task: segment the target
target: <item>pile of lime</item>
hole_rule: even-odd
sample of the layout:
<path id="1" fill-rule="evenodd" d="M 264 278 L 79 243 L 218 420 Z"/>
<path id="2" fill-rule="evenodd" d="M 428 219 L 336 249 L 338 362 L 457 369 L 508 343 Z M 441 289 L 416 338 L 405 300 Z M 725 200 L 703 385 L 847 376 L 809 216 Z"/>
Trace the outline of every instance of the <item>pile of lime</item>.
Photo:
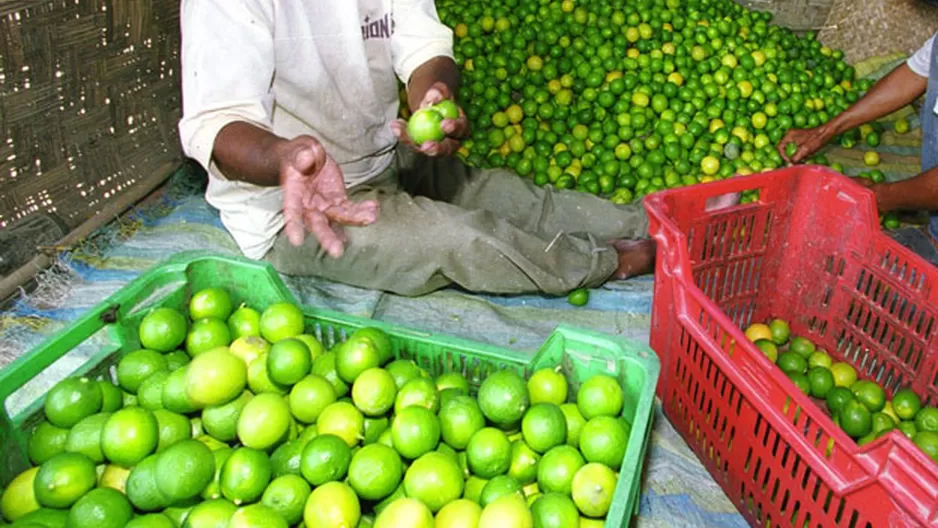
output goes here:
<path id="1" fill-rule="evenodd" d="M 577 386 L 569 383 L 559 367 L 536 370 L 526 379 L 511 369 L 492 372 L 475 390 L 459 371 L 433 375 L 410 359 L 396 359 L 392 338 L 378 327 L 360 328 L 329 350 L 307 330 L 301 309 L 291 303 L 272 304 L 261 313 L 247 306 L 234 307 L 227 291 L 216 288 L 195 292 L 186 313 L 162 306 L 145 315 L 139 327 L 140 349 L 124 355 L 117 365 L 115 380 L 71 377 L 57 383 L 44 400 L 45 420 L 32 430 L 27 452 L 34 466 L 15 477 L 0 496 L 1 518 L 19 527 L 117 527 L 255 528 L 305 526 L 309 528 L 394 527 L 602 527 L 612 503 L 632 427 L 623 415 L 627 397 L 616 378 L 598 373 Z"/>
<path id="2" fill-rule="evenodd" d="M 771 14 L 747 9 L 732 0 L 635 0 L 630 2 L 555 0 L 484 0 L 476 2 L 438 0 L 440 20 L 453 29 L 455 58 L 462 71 L 461 103 L 471 124 L 472 134 L 458 154 L 474 167 L 505 167 L 534 182 L 601 195 L 621 204 L 655 191 L 778 168 L 784 163 L 776 147 L 788 129 L 819 126 L 857 100 L 872 84 L 857 77 L 840 52 L 823 46 L 811 31 L 799 36 L 789 29 L 770 24 Z"/>
<path id="3" fill-rule="evenodd" d="M 791 336 L 790 325 L 782 319 L 775 319 L 766 323 L 754 323 L 745 330 L 746 337 L 756 345 L 772 363 L 782 370 L 803 393 L 810 396 L 821 408 L 826 410 L 838 426 L 861 446 L 866 444 L 897 428 L 930 457 L 938 463 L 938 408 L 924 405 L 919 395 L 909 388 L 899 389 L 889 400 L 883 387 L 873 380 L 859 379 L 856 369 L 848 362 L 834 362 L 827 352 L 817 348 L 813 342 L 803 336 Z"/>

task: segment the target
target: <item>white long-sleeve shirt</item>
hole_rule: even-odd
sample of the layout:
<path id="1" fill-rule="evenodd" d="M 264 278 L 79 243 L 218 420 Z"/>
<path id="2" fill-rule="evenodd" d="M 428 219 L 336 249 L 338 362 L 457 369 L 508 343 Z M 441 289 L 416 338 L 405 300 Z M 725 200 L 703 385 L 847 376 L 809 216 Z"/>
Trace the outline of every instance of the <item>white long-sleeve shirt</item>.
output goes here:
<path id="1" fill-rule="evenodd" d="M 263 187 L 227 179 L 211 160 L 215 136 L 226 125 L 236 121 L 249 122 L 287 139 L 306 134 L 316 137 L 341 167 L 348 187 L 363 183 L 381 173 L 391 162 L 396 141 L 388 125 L 397 116 L 399 103 L 397 79 L 407 82 L 416 68 L 436 56 L 452 57 L 452 32 L 439 21 L 433 0 L 181 0 L 183 116 L 179 128 L 184 153 L 198 161 L 210 173 L 206 200 L 220 211 L 221 220 L 247 258 L 260 259 L 267 253 L 283 225 L 281 192 L 278 187 Z"/>

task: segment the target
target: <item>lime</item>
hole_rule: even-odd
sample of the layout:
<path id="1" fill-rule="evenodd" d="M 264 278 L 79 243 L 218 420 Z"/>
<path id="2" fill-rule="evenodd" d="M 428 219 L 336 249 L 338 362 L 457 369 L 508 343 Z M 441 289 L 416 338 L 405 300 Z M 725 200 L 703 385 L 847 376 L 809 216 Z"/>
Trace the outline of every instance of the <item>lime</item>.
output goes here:
<path id="1" fill-rule="evenodd" d="M 850 388 L 859 402 L 866 406 L 871 413 L 880 411 L 884 408 L 886 401 L 886 397 L 885 392 L 882 387 L 878 385 L 874 382 L 869 380 L 861 380 L 852 385 Z"/>
<path id="2" fill-rule="evenodd" d="M 578 470 L 572 481 L 572 498 L 579 511 L 589 517 L 600 517 L 605 516 L 611 506 L 617 482 L 616 474 L 611 468 L 599 463 L 588 463 Z"/>
<path id="3" fill-rule="evenodd" d="M 222 498 L 221 487 L 221 473 L 228 459 L 234 451 L 234 449 L 226 446 L 212 451 L 215 470 L 211 481 L 202 491 L 200 495 L 202 499 L 207 500 Z"/>
<path id="4" fill-rule="evenodd" d="M 800 355 L 790 351 L 779 354 L 776 363 L 780 370 L 786 374 L 804 374 L 807 369 L 807 361 Z"/>
<path id="5" fill-rule="evenodd" d="M 850 388 L 857 380 L 857 372 L 849 363 L 843 362 L 838 362 L 831 365 L 830 370 L 834 377 L 836 387 L 845 387 Z"/>
<path id="6" fill-rule="evenodd" d="M 760 340 L 765 340 L 774 341 L 772 332 L 768 324 L 756 323 L 749 326 L 744 333 L 747 339 L 753 342 Z"/>
<path id="7" fill-rule="evenodd" d="M 870 433 L 872 425 L 871 414 L 867 407 L 855 400 L 846 403 L 838 415 L 841 428 L 850 436 L 854 438 L 860 438 Z"/>
<path id="8" fill-rule="evenodd" d="M 387 417 L 383 416 L 378 418 L 374 418 L 366 417 L 364 420 L 364 432 L 362 442 L 363 445 L 370 445 L 378 442 L 381 435 L 390 429 L 390 421 Z"/>
<path id="9" fill-rule="evenodd" d="M 930 431 L 917 431 L 912 439 L 915 444 L 927 455 L 935 461 L 938 462 L 938 433 Z"/>
<path id="10" fill-rule="evenodd" d="M 352 458 L 351 447 L 341 438 L 331 434 L 320 434 L 309 442 L 303 451 L 301 461 L 301 474 L 312 486 L 319 486 L 327 482 L 343 480 L 348 470 Z"/>
<path id="11" fill-rule="evenodd" d="M 567 434 L 566 443 L 575 447 L 579 446 L 579 440 L 582 428 L 586 424 L 586 420 L 581 413 L 577 405 L 572 403 L 565 403 L 560 406 L 561 411 L 563 412 L 565 417 Z"/>
<path id="12" fill-rule="evenodd" d="M 811 387 L 810 382 L 806 374 L 799 372 L 789 372 L 785 374 L 789 377 L 789 378 L 800 391 L 806 395 L 810 395 Z"/>
<path id="13" fill-rule="evenodd" d="M 829 369 L 832 365 L 832 359 L 825 351 L 821 350 L 817 350 L 808 357 L 808 368 L 823 367 Z"/>
<path id="14" fill-rule="evenodd" d="M 502 370 L 489 375 L 482 383 L 477 395 L 480 408 L 486 418 L 495 424 L 504 427 L 517 423 L 523 416 L 529 405 L 529 398 L 525 382 L 516 372 L 509 370 Z"/>
<path id="15" fill-rule="evenodd" d="M 394 403 L 394 409 L 395 413 L 399 413 L 403 409 L 410 406 L 420 406 L 426 408 L 435 413 L 439 411 L 440 405 L 439 393 L 434 382 L 427 378 L 421 377 L 407 381 L 400 389 L 396 395 Z"/>
<path id="16" fill-rule="evenodd" d="M 121 408 L 123 401 L 123 394 L 120 388 L 107 380 L 97 380 L 96 383 L 100 389 L 102 394 L 102 404 L 101 411 L 106 412 L 113 412 Z"/>
<path id="17" fill-rule="evenodd" d="M 242 410 L 237 423 L 238 438 L 244 446 L 259 450 L 266 450 L 272 447 L 285 438 L 289 430 L 292 420 L 288 405 L 282 396 L 270 393 L 257 394 L 247 402 Z"/>
<path id="18" fill-rule="evenodd" d="M 775 343 L 776 345 L 781 346 L 787 343 L 790 337 L 790 328 L 787 322 L 781 319 L 774 319 L 768 324 L 771 336 L 771 341 Z"/>
<path id="19" fill-rule="evenodd" d="M 182 415 L 161 409 L 151 411 L 158 424 L 158 441 L 156 451 L 158 453 L 165 451 L 167 448 L 181 441 L 191 439 L 192 435 L 192 428 L 189 419 Z"/>
<path id="20" fill-rule="evenodd" d="M 259 324 L 261 336 L 269 342 L 274 343 L 284 339 L 290 338 L 303 333 L 304 329 L 304 320 L 302 312 L 297 306 L 289 303 L 277 303 L 270 306 L 262 313 Z"/>
<path id="21" fill-rule="evenodd" d="M 26 470 L 14 478 L 0 496 L 0 514 L 9 521 L 13 522 L 30 513 L 39 510 L 41 504 L 37 501 L 36 484 L 36 477 L 40 469 L 35 467 Z M 47 477 L 45 485 L 56 486 L 56 481 Z M 67 471 L 62 471 L 63 482 L 70 476 Z"/>
<path id="22" fill-rule="evenodd" d="M 158 352 L 146 349 L 141 349 L 130 353 L 123 357 L 118 364 L 117 369 L 117 377 L 120 387 L 124 390 L 131 393 L 136 394 L 141 383 L 152 374 L 159 371 L 168 371 L 167 363 L 165 357 Z"/>
<path id="23" fill-rule="evenodd" d="M 352 404 L 342 401 L 338 401 L 327 406 L 320 415 L 317 422 L 317 430 L 320 435 L 331 434 L 337 436 L 345 441 L 349 447 L 355 446 L 363 438 L 364 428 L 364 418 L 361 412 Z"/>
<path id="24" fill-rule="evenodd" d="M 464 498 L 478 504 L 481 500 L 481 493 L 488 481 L 472 474 L 465 482 L 464 491 Z"/>
<path id="25" fill-rule="evenodd" d="M 189 315 L 192 320 L 199 320 L 210 317 L 222 320 L 227 320 L 232 313 L 232 303 L 227 291 L 221 288 L 209 288 L 198 291 L 194 294 L 190 300 L 189 305 Z"/>
<path id="26" fill-rule="evenodd" d="M 824 367 L 813 367 L 808 372 L 807 376 L 810 386 L 810 392 L 811 396 L 822 399 L 826 398 L 831 389 L 834 388 L 834 378 L 829 369 Z"/>
<path id="27" fill-rule="evenodd" d="M 585 465 L 585 461 L 578 450 L 568 445 L 555 447 L 543 455 L 538 465 L 537 482 L 540 489 L 545 493 L 554 492 L 569 494 L 574 476 L 579 469 Z"/>
<path id="28" fill-rule="evenodd" d="M 212 499 L 201 503 L 194 507 L 188 515 L 183 525 L 183 528 L 227 528 L 232 517 L 238 508 L 234 504 L 227 500 L 223 499 Z"/>
<path id="29" fill-rule="evenodd" d="M 154 310 L 144 317 L 138 329 L 140 342 L 143 347 L 161 352 L 169 352 L 176 349 L 185 341 L 188 327 L 186 319 L 180 312 L 168 307 L 162 307 Z"/>
<path id="30" fill-rule="evenodd" d="M 308 497 L 304 509 L 304 519 L 307 527 L 353 527 L 357 525 L 361 517 L 361 508 L 358 497 L 348 485 L 338 482 L 329 482 L 314 489 Z M 379 521 L 375 525 L 380 527 L 380 514 Z M 416 522 L 415 517 L 409 517 Z M 408 526 L 417 526 L 415 523 Z"/>
<path id="31" fill-rule="evenodd" d="M 398 453 L 391 448 L 380 444 L 373 444 L 364 447 L 355 453 L 351 460 L 348 470 L 348 482 L 360 498 L 375 501 L 380 500 L 390 495 L 401 483 L 403 472 L 403 464 Z"/>
<path id="32" fill-rule="evenodd" d="M 108 464 L 99 474 L 97 483 L 98 487 L 106 487 L 114 489 L 122 493 L 126 493 L 126 482 L 130 474 L 130 470 L 113 464 Z"/>
<path id="33" fill-rule="evenodd" d="M 171 519 L 161 513 L 155 513 L 138 516 L 134 518 L 124 526 L 126 528 L 177 528 Z M 195 528 L 197 527 L 191 526 L 183 525 L 183 528 Z"/>
<path id="34" fill-rule="evenodd" d="M 302 423 L 315 423 L 324 409 L 337 400 L 334 387 L 324 378 L 316 374 L 309 374 L 294 385 L 290 392 L 289 399 L 290 409 L 294 417 Z"/>
<path id="35" fill-rule="evenodd" d="M 325 353 L 325 350 L 321 342 L 314 336 L 307 334 L 301 334 L 294 337 L 293 338 L 303 343 L 309 351 L 310 359 L 311 362 Z"/>
<path id="36" fill-rule="evenodd" d="M 35 498 L 40 505 L 52 508 L 68 508 L 97 484 L 97 475 L 94 463 L 86 456 L 76 453 L 62 453 L 51 458 L 41 465 L 35 474 L 26 473 L 17 478 L 33 479 Z M 9 498 L 17 500 L 25 500 L 28 508 L 30 497 L 25 488 L 25 480 L 15 486 L 11 483 L 12 493 Z M 23 511 L 24 506 L 17 505 L 16 509 L 21 515 L 33 510 Z"/>
<path id="37" fill-rule="evenodd" d="M 511 459 L 509 468 L 507 474 L 521 485 L 526 485 L 536 481 L 537 471 L 537 466 L 541 456 L 532 449 L 522 440 L 519 439 L 512 442 Z"/>
<path id="38" fill-rule="evenodd" d="M 39 465 L 56 455 L 63 452 L 66 448 L 68 436 L 71 432 L 67 429 L 59 428 L 46 421 L 42 421 L 33 430 L 28 442 L 28 454 L 31 461 L 35 464 Z"/>
<path id="39" fill-rule="evenodd" d="M 170 376 L 170 372 L 166 371 L 157 372 L 150 376 L 140 384 L 137 394 L 138 401 L 138 405 L 151 411 L 164 408 L 162 398 L 163 391 L 167 380 Z"/>
<path id="40" fill-rule="evenodd" d="M 532 505 L 531 509 L 534 520 L 534 526 L 541 528 L 556 528 L 577 527 L 579 520 L 579 512 L 576 505 L 570 497 L 564 494 L 558 493 L 547 493 L 536 500 Z"/>
<path id="41" fill-rule="evenodd" d="M 272 472 L 270 461 L 267 455 L 261 451 L 246 447 L 237 448 L 227 459 L 219 475 L 220 489 L 223 497 L 237 505 L 254 502 L 260 498 L 271 480 Z"/>
<path id="42" fill-rule="evenodd" d="M 901 419 L 895 412 L 892 405 L 892 401 L 887 401 L 883 407 L 882 412 L 888 415 L 892 418 L 894 422 L 898 423 Z"/>
<path id="43" fill-rule="evenodd" d="M 462 471 L 455 460 L 439 452 L 429 452 L 416 459 L 406 471 L 403 482 L 406 495 L 421 501 L 433 512 L 439 511 L 444 505 L 461 497 L 463 492 L 464 483 Z"/>
<path id="44" fill-rule="evenodd" d="M 628 441 L 628 432 L 619 419 L 607 416 L 598 416 L 589 420 L 581 431 L 579 447 L 586 461 L 602 463 L 611 468 L 618 469 L 624 458 Z"/>
<path id="45" fill-rule="evenodd" d="M 907 388 L 897 391 L 894 395 L 892 401 L 892 406 L 895 413 L 900 420 L 913 420 L 921 408 L 922 402 L 918 395 L 912 389 Z"/>
<path id="46" fill-rule="evenodd" d="M 847 403 L 855 400 L 853 393 L 848 388 L 835 386 L 828 393 L 826 400 L 828 409 L 832 415 L 839 415 Z"/>
<path id="47" fill-rule="evenodd" d="M 809 339 L 799 336 L 792 338 L 791 342 L 789 346 L 789 351 L 798 355 L 807 360 L 808 357 L 816 351 L 815 345 Z"/>
<path id="48" fill-rule="evenodd" d="M 510 467 L 511 461 L 511 444 L 504 432 L 496 428 L 486 427 L 476 432 L 471 438 L 466 449 L 468 465 L 472 473 L 482 478 L 487 479 L 506 473 Z"/>
<path id="49" fill-rule="evenodd" d="M 227 347 L 231 342 L 231 335 L 227 325 L 224 321 L 214 318 L 206 318 L 195 321 L 190 328 L 186 338 L 185 348 L 191 357 L 195 357 L 203 352 L 221 347 Z"/>
<path id="50" fill-rule="evenodd" d="M 296 475 L 301 475 L 301 466 L 302 454 L 310 439 L 299 438 L 285 443 L 274 450 L 270 457 L 273 477 L 278 477 L 289 474 Z"/>
<path id="51" fill-rule="evenodd" d="M 268 507 L 286 521 L 287 525 L 294 526 L 302 520 L 306 500 L 311 492 L 311 487 L 302 477 L 295 475 L 284 475 L 273 480 L 264 492 L 260 503 Z"/>
<path id="52" fill-rule="evenodd" d="M 394 404 L 397 393 L 397 389 L 393 377 L 383 369 L 375 367 L 363 371 L 354 382 L 351 391 L 352 399 L 356 407 L 367 416 L 380 416 L 390 410 Z"/>
<path id="53" fill-rule="evenodd" d="M 390 431 L 393 446 L 403 457 L 414 460 L 435 449 L 439 441 L 441 433 L 439 418 L 425 407 L 413 406 L 404 409 L 393 418 Z"/>
<path id="54" fill-rule="evenodd" d="M 347 341 L 336 347 L 336 369 L 340 379 L 347 383 L 353 383 L 360 373 L 371 368 L 380 366 L 382 359 L 375 343 L 372 339 L 361 334 L 357 335 L 353 334 Z"/>
<path id="55" fill-rule="evenodd" d="M 201 414 L 203 428 L 208 434 L 217 439 L 224 442 L 229 442 L 237 439 L 237 427 L 240 415 L 247 404 L 253 397 L 252 393 L 248 391 L 243 391 L 240 396 L 228 402 L 218 406 L 206 407 Z"/>
<path id="56" fill-rule="evenodd" d="M 262 338 L 257 336 L 244 336 L 236 339 L 229 345 L 229 352 L 243 361 L 246 367 L 250 366 L 257 358 L 269 353 L 271 347 L 269 343 Z"/>
<path id="57" fill-rule="evenodd" d="M 147 512 L 161 509 L 170 504 L 170 499 L 161 492 L 157 484 L 156 470 L 160 455 L 151 455 L 143 460 L 132 469 L 125 486 L 127 496 L 136 509 Z"/>
<path id="58" fill-rule="evenodd" d="M 66 523 L 69 528 L 123 528 L 133 515 L 133 508 L 125 495 L 111 488 L 99 488 L 90 491 L 78 500 L 70 509 Z"/>
<path id="59" fill-rule="evenodd" d="M 416 499 L 410 498 L 401 498 L 391 503 L 379 513 L 374 524 L 374 528 L 434 528 L 435 524 L 433 514 L 427 506 L 422 502 Z"/>
<path id="60" fill-rule="evenodd" d="M 484 487 L 480 496 L 480 505 L 484 507 L 505 495 L 512 494 L 521 494 L 521 486 L 517 481 L 506 475 L 498 475 L 489 480 Z"/>
<path id="61" fill-rule="evenodd" d="M 422 370 L 411 359 L 398 359 L 388 364 L 385 368 L 392 376 L 398 389 L 401 389 L 408 381 L 422 376 Z"/>
<path id="62" fill-rule="evenodd" d="M 894 132 L 901 135 L 908 133 L 910 129 L 910 125 L 908 120 L 904 118 L 897 120 L 894 124 Z"/>
<path id="63" fill-rule="evenodd" d="M 588 379 L 581 385 L 577 395 L 577 405 L 582 415 L 588 420 L 596 416 L 617 416 L 622 412 L 624 399 L 623 391 L 617 380 L 609 375 L 597 374 Z"/>
<path id="64" fill-rule="evenodd" d="M 896 422 L 888 415 L 882 412 L 872 413 L 871 420 L 871 433 L 877 438 L 896 428 Z"/>
<path id="65" fill-rule="evenodd" d="M 70 428 L 84 418 L 100 411 L 102 406 L 103 398 L 101 390 L 94 381 L 84 377 L 70 377 L 62 380 L 52 387 L 46 396 L 44 404 L 45 416 L 51 424 L 61 428 Z"/>
<path id="66" fill-rule="evenodd" d="M 350 339 L 355 338 L 366 338 L 371 340 L 377 351 L 380 360 L 380 364 L 386 364 L 393 356 L 393 349 L 389 335 L 382 329 L 374 327 L 365 327 L 357 330 L 353 333 Z"/>
<path id="67" fill-rule="evenodd" d="M 874 151 L 867 151 L 863 157 L 864 164 L 868 166 L 878 166 L 880 163 L 880 156 L 878 152 Z"/>
<path id="68" fill-rule="evenodd" d="M 163 384 L 161 399 L 162 406 L 170 411 L 185 414 L 193 412 L 199 409 L 190 399 L 187 394 L 186 387 L 186 374 L 188 370 L 188 365 L 172 372 L 167 376 Z"/>
<path id="69" fill-rule="evenodd" d="M 373 508 L 375 514 L 380 514 L 388 506 L 398 500 L 406 497 L 404 490 L 403 481 L 389 496 L 376 503 Z"/>
<path id="70" fill-rule="evenodd" d="M 437 513 L 435 519 L 435 528 L 477 528 L 482 509 L 477 503 L 466 499 L 460 499 L 449 503 L 442 508 Z"/>
<path id="71" fill-rule="evenodd" d="M 467 379 L 458 372 L 450 372 L 439 375 L 436 379 L 435 382 L 437 390 L 441 393 L 446 390 L 456 390 L 463 394 L 469 394 L 470 387 Z"/>
<path id="72" fill-rule="evenodd" d="M 336 359 L 336 353 L 331 351 L 326 353 L 314 360 L 311 372 L 323 377 L 332 384 L 335 390 L 337 397 L 343 397 L 349 393 L 350 387 L 343 381 L 339 377 L 337 372 L 335 363 Z M 393 377 L 394 374 L 389 370 Z"/>
<path id="73" fill-rule="evenodd" d="M 287 522 L 273 509 L 263 504 L 252 504 L 238 509 L 232 516 L 228 526 L 230 528 L 289 528 Z"/>
<path id="74" fill-rule="evenodd" d="M 196 440 L 184 440 L 171 446 L 159 455 L 155 470 L 156 483 L 160 492 L 172 502 L 177 502 L 198 496 L 202 491 L 213 479 L 215 472 L 214 457 L 210 449 L 202 443 Z"/>
<path id="75" fill-rule="evenodd" d="M 303 342 L 295 338 L 286 338 L 274 344 L 267 355 L 267 371 L 270 378 L 273 382 L 283 385 L 293 385 L 305 377 L 311 369 L 312 361 L 309 349 Z"/>
<path id="76" fill-rule="evenodd" d="M 923 407 L 916 414 L 914 419 L 916 428 L 919 431 L 933 432 L 938 433 L 938 410 L 934 407 Z"/>
<path id="77" fill-rule="evenodd" d="M 552 403 L 556 405 L 561 405 L 566 402 L 568 390 L 567 382 L 565 378 L 559 368 L 544 368 L 534 372 L 528 380 L 527 385 L 531 404 L 542 403 Z"/>
<path id="78" fill-rule="evenodd" d="M 104 456 L 113 463 L 127 467 L 133 466 L 155 450 L 159 440 L 159 426 L 152 412 L 138 407 L 128 407 L 113 413 L 105 423 L 101 432 L 101 446 Z"/>
<path id="79" fill-rule="evenodd" d="M 249 389 L 256 394 L 267 393 L 283 395 L 288 393 L 289 388 L 280 384 L 274 382 L 270 379 L 267 367 L 267 354 L 263 354 L 250 363 L 247 368 L 247 384 Z"/>
<path id="80" fill-rule="evenodd" d="M 178 527 L 183 526 L 185 521 L 192 510 L 192 506 L 171 506 L 163 510 L 162 514 L 170 519 L 173 524 Z"/>
<path id="81" fill-rule="evenodd" d="M 567 300 L 570 305 L 579 307 L 584 306 L 588 303 L 590 294 L 589 289 L 585 288 L 578 288 L 571 291 L 568 295 Z"/>
<path id="82" fill-rule="evenodd" d="M 40 508 L 19 518 L 12 526 L 16 528 L 54 528 L 65 527 L 67 522 L 68 514 L 68 510 L 59 510 L 48 508 Z"/>
<path id="83" fill-rule="evenodd" d="M 191 358 L 184 350 L 176 350 L 163 354 L 167 362 L 167 369 L 172 372 L 188 364 Z"/>
<path id="84" fill-rule="evenodd" d="M 525 442 L 536 452 L 543 453 L 555 446 L 565 443 L 567 436 L 565 416 L 558 405 L 550 403 L 538 403 L 529 408 L 522 421 L 522 431 Z"/>
<path id="85" fill-rule="evenodd" d="M 99 413 L 85 418 L 76 424 L 67 434 L 67 440 L 65 446 L 64 451 L 83 454 L 96 463 L 104 462 L 105 458 L 101 446 L 101 434 L 105 424 L 110 417 L 112 413 Z"/>
<path id="86" fill-rule="evenodd" d="M 439 414 L 440 428 L 443 440 L 447 444 L 458 450 L 465 449 L 472 435 L 485 426 L 485 418 L 476 400 L 468 396 L 460 395 L 454 397 L 441 407 Z"/>
<path id="87" fill-rule="evenodd" d="M 249 307 L 243 305 L 234 311 L 228 319 L 228 324 L 231 336 L 235 340 L 245 337 L 252 336 L 260 337 L 260 313 Z"/>
<path id="88" fill-rule="evenodd" d="M 772 363 L 776 363 L 778 359 L 778 351 L 777 346 L 774 342 L 767 340 L 761 339 L 763 340 L 757 340 L 754 344 Z"/>
<path id="89" fill-rule="evenodd" d="M 524 497 L 519 494 L 510 494 L 501 497 L 485 507 L 480 516 L 479 527 L 494 527 L 533 528 L 533 518 L 531 513 L 526 504 Z"/>

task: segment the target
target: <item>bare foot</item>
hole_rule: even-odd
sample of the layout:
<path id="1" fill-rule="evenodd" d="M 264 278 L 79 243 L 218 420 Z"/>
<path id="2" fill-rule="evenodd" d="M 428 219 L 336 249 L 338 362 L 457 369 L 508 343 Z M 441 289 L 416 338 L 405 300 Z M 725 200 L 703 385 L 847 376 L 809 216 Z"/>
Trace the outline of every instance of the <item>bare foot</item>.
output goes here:
<path id="1" fill-rule="evenodd" d="M 656 242 L 650 238 L 643 240 L 615 240 L 610 242 L 618 254 L 618 268 L 613 275 L 613 279 L 622 280 L 650 273 L 654 270 L 656 251 Z"/>

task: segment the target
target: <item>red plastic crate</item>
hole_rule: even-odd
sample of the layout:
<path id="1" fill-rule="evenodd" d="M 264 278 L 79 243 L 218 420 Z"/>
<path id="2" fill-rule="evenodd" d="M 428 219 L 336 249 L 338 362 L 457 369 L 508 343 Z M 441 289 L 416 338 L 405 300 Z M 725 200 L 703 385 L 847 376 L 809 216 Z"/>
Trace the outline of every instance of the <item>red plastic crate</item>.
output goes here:
<path id="1" fill-rule="evenodd" d="M 652 234 L 659 244 L 650 343 L 661 359 L 661 376 L 657 391 L 666 415 L 752 526 L 871 527 L 938 526 L 938 466 L 897 430 L 861 448 L 744 337 L 741 327 L 777 316 L 790 321 L 793 334 L 806 336 L 837 359 L 853 363 L 861 377 L 876 380 L 890 393 L 909 385 L 930 405 L 938 404 L 938 270 L 880 231 L 872 193 L 845 177 L 821 167 L 797 167 L 657 193 L 645 198 Z M 760 190 L 760 201 L 714 212 L 704 211 L 707 198 L 753 189 Z"/>

